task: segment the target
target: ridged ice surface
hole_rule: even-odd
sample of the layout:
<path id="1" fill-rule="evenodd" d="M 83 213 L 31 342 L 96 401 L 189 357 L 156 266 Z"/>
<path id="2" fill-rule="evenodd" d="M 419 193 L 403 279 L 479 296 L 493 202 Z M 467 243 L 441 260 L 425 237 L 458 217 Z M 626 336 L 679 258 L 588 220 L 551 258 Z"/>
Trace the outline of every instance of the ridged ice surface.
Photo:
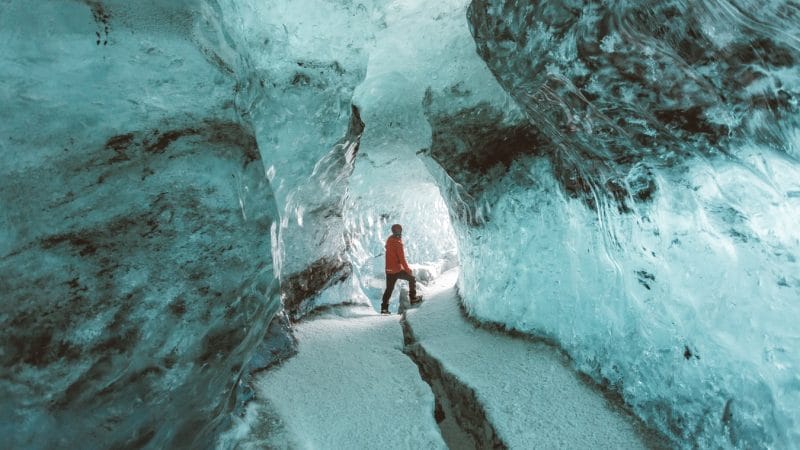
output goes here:
<path id="1" fill-rule="evenodd" d="M 232 101 L 235 84 L 212 40 L 218 30 L 200 4 L 139 2 L 133 10 L 124 2 L 11 1 L 0 4 L 0 190 L 0 364 L 0 439 L 2 448 L 204 448 L 227 425 L 241 371 L 280 304 L 270 254 L 270 229 L 278 215 L 252 130 L 240 120 Z"/>
<path id="2" fill-rule="evenodd" d="M 292 317 L 300 317 L 317 306 L 344 301 L 367 302 L 352 276 L 354 269 L 348 255 L 349 243 L 343 218 L 349 182 L 359 151 L 359 143 L 364 127 L 358 108 L 352 103 L 353 91 L 364 78 L 368 56 L 364 48 L 375 25 L 370 22 L 367 10 L 351 2 L 332 2 L 321 0 L 298 2 L 276 2 L 220 0 L 219 4 L 227 33 L 238 56 L 236 70 L 240 89 L 236 95 L 236 101 L 246 119 L 253 126 L 268 178 L 273 189 L 281 219 L 273 230 L 274 242 L 272 256 L 281 279 L 283 304 Z M 360 29 L 362 33 L 352 33 L 350 29 Z"/>
<path id="3" fill-rule="evenodd" d="M 475 316 L 555 338 L 573 357 L 578 368 L 619 390 L 643 418 L 674 438 L 680 446 L 759 448 L 797 447 L 800 437 L 798 333 L 793 321 L 800 311 L 800 225 L 798 142 L 800 79 L 800 11 L 796 2 L 609 2 L 603 3 L 473 1 L 468 14 L 478 51 L 498 80 L 524 110 L 536 134 L 528 138 L 530 154 L 517 158 L 502 176 L 479 182 L 479 202 L 490 206 L 484 222 L 461 233 L 462 286 L 468 308 Z M 480 172 L 463 179 L 481 179 Z"/>
<path id="4" fill-rule="evenodd" d="M 382 251 L 390 223 L 403 222 L 409 259 L 427 279 L 460 260 L 459 292 L 473 317 L 553 339 L 570 354 L 577 368 L 619 392 L 639 416 L 683 447 L 796 448 L 800 439 L 800 337 L 793 322 L 800 314 L 800 162 L 800 5 L 792 0 L 641 1 L 377 0 L 349 1 L 174 0 L 169 2 L 106 0 L 60 1 L 0 1 L 0 287 L 2 291 L 2 431 L 15 447 L 92 446 L 208 446 L 238 399 L 233 392 L 273 313 L 282 306 L 286 313 L 252 367 L 267 367 L 292 349 L 286 317 L 299 319 L 319 305 L 376 302 L 383 285 Z"/>

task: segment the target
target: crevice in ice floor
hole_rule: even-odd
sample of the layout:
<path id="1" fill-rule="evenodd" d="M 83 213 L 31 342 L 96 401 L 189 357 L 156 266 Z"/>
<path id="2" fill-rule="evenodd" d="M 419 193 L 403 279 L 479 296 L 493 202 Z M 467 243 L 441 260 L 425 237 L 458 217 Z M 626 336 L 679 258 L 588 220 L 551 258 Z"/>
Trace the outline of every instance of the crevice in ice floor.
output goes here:
<path id="1" fill-rule="evenodd" d="M 255 380 L 256 403 L 266 405 L 270 415 L 253 414 L 233 436 L 238 448 L 259 448 L 263 442 L 287 442 L 286 448 L 432 448 L 472 449 L 483 448 L 613 448 L 640 449 L 665 447 L 622 408 L 610 401 L 573 371 L 564 355 L 542 342 L 516 338 L 475 325 L 464 316 L 455 287 L 458 271 L 448 271 L 423 289 L 427 300 L 418 308 L 404 309 L 401 315 L 382 316 L 366 306 L 330 307 L 295 325 L 299 352 L 279 366 L 266 371 Z M 275 427 L 271 417 L 278 417 L 283 425 L 274 437 L 268 430 Z"/>
<path id="2" fill-rule="evenodd" d="M 435 398 L 435 406 L 434 417 L 441 431 L 443 438 L 450 449 L 482 449 L 486 448 L 499 449 L 508 448 L 487 418 L 484 410 L 473 389 L 460 382 L 458 378 L 446 371 L 441 362 L 431 356 L 417 340 L 403 312 L 401 322 L 404 340 L 404 351 L 417 366 L 421 377 L 430 386 Z"/>
<path id="3" fill-rule="evenodd" d="M 621 393 L 605 384 L 596 382 L 591 376 L 576 369 L 571 361 L 570 355 L 554 339 L 544 336 L 526 333 L 509 328 L 504 324 L 492 321 L 481 321 L 469 314 L 463 303 L 459 299 L 458 308 L 461 316 L 464 321 L 474 328 L 501 335 L 535 345 L 543 345 L 550 349 L 552 353 L 556 354 L 565 361 L 569 361 L 567 365 L 577 378 L 587 387 L 602 396 L 609 405 L 628 416 L 635 428 L 644 438 L 648 447 L 654 450 L 665 450 L 670 449 L 669 438 L 659 431 L 650 427 L 638 416 L 630 405 L 626 403 Z M 404 320 L 404 334 L 406 325 Z"/>

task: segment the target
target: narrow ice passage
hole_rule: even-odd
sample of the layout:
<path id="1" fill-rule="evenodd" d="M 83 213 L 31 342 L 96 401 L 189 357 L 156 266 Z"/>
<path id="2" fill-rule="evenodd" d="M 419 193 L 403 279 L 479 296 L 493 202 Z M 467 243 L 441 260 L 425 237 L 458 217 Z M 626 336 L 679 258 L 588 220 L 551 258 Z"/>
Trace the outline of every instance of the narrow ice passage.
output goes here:
<path id="1" fill-rule="evenodd" d="M 281 431 L 287 435 L 269 440 L 282 443 L 286 448 L 317 449 L 415 448 L 424 449 L 446 448 L 433 417 L 434 398 L 429 387 L 420 377 L 417 367 L 403 352 L 403 336 L 398 315 L 378 316 L 371 307 L 339 307 L 309 318 L 295 326 L 295 334 L 299 343 L 298 354 L 256 381 L 257 397 L 267 402 L 285 425 Z M 253 436 L 270 424 L 254 422 L 251 426 Z M 252 439 L 244 438 L 245 448 Z"/>
<path id="2" fill-rule="evenodd" d="M 455 415 L 463 418 L 479 410 L 481 417 L 460 425 L 474 435 L 489 434 L 496 439 L 493 446 L 524 449 L 539 448 L 603 448 L 634 449 L 660 446 L 658 440 L 642 429 L 635 419 L 612 404 L 596 389 L 579 379 L 555 350 L 547 345 L 476 327 L 465 318 L 459 309 L 455 287 L 458 270 L 450 270 L 424 290 L 427 300 L 419 307 L 405 312 L 407 350 L 423 366 L 436 365 L 443 386 Z M 285 425 L 280 432 L 286 435 L 272 441 L 285 442 L 287 448 L 442 448 L 446 447 L 434 418 L 434 399 L 430 389 L 421 378 L 417 367 L 403 352 L 403 332 L 397 316 L 378 316 L 369 308 L 345 307 L 328 310 L 297 325 L 296 332 L 300 345 L 298 355 L 265 374 L 257 381 L 258 397 L 275 411 Z M 483 420 L 488 431 L 468 429 Z M 267 424 L 251 423 L 252 435 Z M 476 398 L 480 405 L 469 405 Z"/>

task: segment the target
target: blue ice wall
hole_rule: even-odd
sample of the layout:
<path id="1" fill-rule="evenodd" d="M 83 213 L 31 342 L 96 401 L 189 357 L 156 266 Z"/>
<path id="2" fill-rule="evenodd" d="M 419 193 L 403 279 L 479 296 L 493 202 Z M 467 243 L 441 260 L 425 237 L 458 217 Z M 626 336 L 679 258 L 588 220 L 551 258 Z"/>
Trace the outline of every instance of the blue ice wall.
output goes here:
<path id="1" fill-rule="evenodd" d="M 235 102 L 254 130 L 267 175 L 274 192 L 281 219 L 271 231 L 273 239 L 272 255 L 276 271 L 282 282 L 282 303 L 292 318 L 297 319 L 317 306 L 345 301 L 366 302 L 365 297 L 352 277 L 353 267 L 348 254 L 349 242 L 343 217 L 350 177 L 354 169 L 364 126 L 358 107 L 352 103 L 353 91 L 364 78 L 367 59 L 364 47 L 371 28 L 367 11 L 354 4 L 322 1 L 268 3 L 252 0 L 223 0 L 219 2 L 225 29 L 237 54 L 236 73 L 240 83 Z M 352 33 L 350 29 L 359 29 L 364 33 Z"/>
<path id="2" fill-rule="evenodd" d="M 240 119 L 233 101 L 236 83 L 213 10 L 201 2 L 149 2 L 7 1 L 0 5 L 0 239 L 0 362 L 0 434 L 3 448 L 206 448 L 212 446 L 236 399 L 235 389 L 243 368 L 280 303 L 271 260 L 270 229 L 278 214 L 252 129 Z"/>
<path id="3" fill-rule="evenodd" d="M 405 223 L 411 262 L 439 262 L 457 244 L 462 268 L 459 286 L 467 310 L 477 318 L 553 339 L 572 356 L 575 366 L 622 395 L 638 415 L 685 447 L 792 448 L 800 441 L 797 336 L 800 242 L 798 8 L 795 1 L 610 2 L 453 0 L 263 2 L 259 0 L 181 0 L 172 2 L 104 0 L 26 2 L 11 0 L 0 5 L 0 270 L 2 341 L 2 431 L 13 447 L 210 446 L 235 401 L 232 391 L 275 310 L 284 307 L 296 319 L 318 305 L 347 301 L 365 302 L 382 287 L 380 251 L 390 223 Z M 269 366 L 272 346 L 252 364 Z"/>
<path id="4" fill-rule="evenodd" d="M 524 118 L 500 104 L 473 102 L 454 109 L 452 89 L 433 89 L 426 101 L 433 139 L 429 153 L 451 204 L 463 267 L 460 286 L 468 311 L 479 318 L 555 339 L 573 357 L 576 367 L 619 392 L 640 416 L 669 436 L 681 447 L 742 448 L 796 448 L 800 439 L 796 316 L 800 313 L 800 225 L 799 145 L 800 33 L 797 4 L 790 2 L 753 3 L 742 1 L 670 2 L 519 2 L 475 0 L 467 15 L 477 50 L 502 87 L 524 111 Z"/>

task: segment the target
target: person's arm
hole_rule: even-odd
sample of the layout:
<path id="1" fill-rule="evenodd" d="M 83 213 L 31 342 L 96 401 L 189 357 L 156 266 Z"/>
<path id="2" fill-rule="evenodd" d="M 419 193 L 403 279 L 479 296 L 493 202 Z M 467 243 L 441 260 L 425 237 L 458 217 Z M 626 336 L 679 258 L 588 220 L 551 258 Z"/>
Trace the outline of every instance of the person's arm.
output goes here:
<path id="1" fill-rule="evenodd" d="M 406 260 L 404 252 L 404 247 L 402 243 L 399 243 L 398 249 L 399 259 L 402 270 L 406 272 L 410 275 L 412 275 L 412 272 Z"/>

